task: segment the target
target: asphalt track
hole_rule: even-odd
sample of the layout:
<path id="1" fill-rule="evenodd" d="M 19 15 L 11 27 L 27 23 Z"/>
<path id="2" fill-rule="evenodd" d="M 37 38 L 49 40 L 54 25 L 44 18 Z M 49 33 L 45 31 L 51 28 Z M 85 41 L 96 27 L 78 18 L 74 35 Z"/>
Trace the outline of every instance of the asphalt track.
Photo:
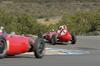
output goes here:
<path id="1" fill-rule="evenodd" d="M 100 36 L 87 36 L 89 37 L 85 36 L 78 36 L 77 39 L 78 40 L 76 45 L 70 46 L 72 45 L 63 45 L 59 44 L 54 46 L 47 44 L 46 47 L 51 48 L 49 47 L 56 48 L 63 48 L 69 50 L 82 50 L 90 52 L 89 54 L 77 55 L 47 55 L 45 56 L 41 59 L 37 59 L 33 56 L 35 55 L 30 54 L 16 55 L 18 56 L 9 57 L 2 59 L 0 59 L 0 66 L 100 66 Z"/>

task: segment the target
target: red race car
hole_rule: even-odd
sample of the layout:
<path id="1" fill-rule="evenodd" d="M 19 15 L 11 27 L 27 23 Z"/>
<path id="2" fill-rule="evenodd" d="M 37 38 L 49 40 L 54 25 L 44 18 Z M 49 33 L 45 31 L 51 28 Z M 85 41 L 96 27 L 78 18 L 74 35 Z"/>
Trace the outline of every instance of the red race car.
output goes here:
<path id="1" fill-rule="evenodd" d="M 14 35 L 1 33 L 0 36 L 0 58 L 3 58 L 7 56 L 12 56 L 20 54 L 27 52 L 35 52 L 32 54 L 34 54 L 36 58 L 42 58 L 44 56 L 44 52 L 45 46 L 43 39 L 40 37 L 35 38 L 27 36 L 20 35 L 16 35 L 12 34 Z"/>
<path id="2" fill-rule="evenodd" d="M 70 33 L 67 29 L 65 29 L 62 25 L 58 31 L 54 31 L 48 32 L 43 35 L 44 39 L 45 39 L 49 42 L 54 45 L 58 42 L 67 42 L 71 41 L 71 44 L 76 44 L 76 37 L 74 33 Z"/>

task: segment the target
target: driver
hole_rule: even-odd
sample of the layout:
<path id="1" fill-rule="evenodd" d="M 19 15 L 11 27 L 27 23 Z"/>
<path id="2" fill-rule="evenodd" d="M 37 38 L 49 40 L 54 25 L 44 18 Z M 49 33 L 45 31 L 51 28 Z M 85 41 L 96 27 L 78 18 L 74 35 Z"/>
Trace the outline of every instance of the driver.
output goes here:
<path id="1" fill-rule="evenodd" d="M 4 28 L 5 27 L 0 27 L 0 33 L 2 33 Z"/>
<path id="2" fill-rule="evenodd" d="M 4 31 L 4 27 L 1 26 L 0 29 L 0 33 L 1 35 Z"/>
<path id="3" fill-rule="evenodd" d="M 67 27 L 66 25 L 61 25 L 63 26 L 59 26 L 57 33 L 58 33 L 58 36 L 60 36 L 64 35 L 68 32 Z"/>
<path id="4" fill-rule="evenodd" d="M 2 25 L 0 28 L 0 35 L 1 35 L 5 36 L 7 33 L 4 29 L 4 27 Z"/>

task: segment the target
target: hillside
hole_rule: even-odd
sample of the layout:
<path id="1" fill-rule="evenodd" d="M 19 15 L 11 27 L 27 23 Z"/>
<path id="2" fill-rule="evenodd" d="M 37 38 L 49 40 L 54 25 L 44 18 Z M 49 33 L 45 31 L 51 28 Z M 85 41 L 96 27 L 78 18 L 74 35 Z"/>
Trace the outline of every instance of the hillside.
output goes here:
<path id="1" fill-rule="evenodd" d="M 26 12 L 30 13 L 34 16 L 39 18 L 46 17 L 58 16 L 62 16 L 64 13 L 69 12 L 67 13 L 72 13 L 72 14 L 76 12 L 76 11 L 80 11 L 80 10 L 84 11 L 91 10 L 89 11 L 93 10 L 98 9 L 100 8 L 100 0 L 0 0 L 0 7 L 1 11 L 3 8 L 3 10 L 7 10 L 7 11 L 12 13 L 21 12 Z"/>
<path id="2" fill-rule="evenodd" d="M 3 1 L 7 1 L 20 2 L 39 2 L 43 3 L 52 2 L 100 2 L 100 0 L 0 0 L 0 2 Z"/>
<path id="3" fill-rule="evenodd" d="M 42 32 L 44 33 L 48 31 L 51 31 L 52 28 L 56 30 L 59 28 L 57 27 L 64 24 L 67 25 L 71 32 L 74 32 L 79 35 L 98 35 L 98 32 L 100 35 L 100 0 L 0 0 L 0 26 L 4 26 L 7 32 L 11 32 L 13 31 L 19 34 L 36 34 L 41 31 Z"/>

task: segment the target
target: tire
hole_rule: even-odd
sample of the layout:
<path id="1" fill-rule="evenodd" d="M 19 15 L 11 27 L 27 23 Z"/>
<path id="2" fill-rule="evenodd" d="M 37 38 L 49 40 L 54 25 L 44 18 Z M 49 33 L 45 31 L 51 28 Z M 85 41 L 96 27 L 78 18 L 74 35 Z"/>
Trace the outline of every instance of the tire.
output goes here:
<path id="1" fill-rule="evenodd" d="M 57 38 L 56 35 L 54 35 L 51 37 L 51 41 L 50 41 L 52 45 L 56 45 Z"/>
<path id="2" fill-rule="evenodd" d="M 0 59 L 2 59 L 6 56 L 7 44 L 7 43 L 4 37 L 2 36 L 0 36 Z"/>
<path id="3" fill-rule="evenodd" d="M 42 58 L 44 55 L 45 44 L 42 38 L 38 38 L 37 37 L 36 42 L 34 46 L 34 54 L 35 58 Z"/>
<path id="4" fill-rule="evenodd" d="M 71 40 L 71 44 L 74 44 L 72 45 L 76 44 L 76 37 L 74 33 L 71 34 L 72 39 Z"/>

